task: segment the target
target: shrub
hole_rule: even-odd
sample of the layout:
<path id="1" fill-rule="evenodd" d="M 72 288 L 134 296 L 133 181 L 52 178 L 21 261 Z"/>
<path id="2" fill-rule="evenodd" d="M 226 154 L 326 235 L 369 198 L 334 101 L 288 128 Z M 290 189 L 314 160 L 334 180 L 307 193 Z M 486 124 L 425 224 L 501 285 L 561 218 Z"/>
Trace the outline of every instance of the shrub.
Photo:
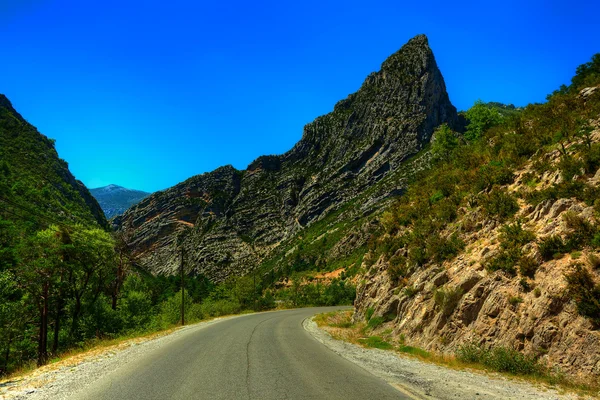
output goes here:
<path id="1" fill-rule="evenodd" d="M 571 231 L 567 236 L 567 242 L 565 245 L 566 251 L 588 245 L 593 241 L 594 236 L 596 233 L 596 228 L 587 220 L 574 212 L 570 211 L 564 214 L 563 218 L 567 226 Z"/>
<path id="2" fill-rule="evenodd" d="M 514 215 L 518 211 L 519 207 L 516 198 L 508 192 L 497 188 L 490 193 L 484 196 L 482 200 L 482 208 L 484 213 L 488 216 L 502 221 Z"/>
<path id="3" fill-rule="evenodd" d="M 500 252 L 499 254 L 494 257 L 487 263 L 486 268 L 487 270 L 492 272 L 494 271 L 501 270 L 510 274 L 514 275 L 516 272 L 515 266 L 518 259 L 519 259 L 520 251 L 516 254 L 512 254 L 511 252 L 505 250 Z"/>
<path id="4" fill-rule="evenodd" d="M 538 243 L 538 247 L 543 259 L 547 261 L 552 259 L 555 254 L 562 254 L 568 251 L 566 246 L 561 237 L 557 235 L 552 235 L 543 239 Z"/>
<path id="5" fill-rule="evenodd" d="M 421 266 L 425 264 L 428 260 L 426 250 L 423 245 L 415 244 L 411 244 L 408 249 L 408 258 L 411 264 L 415 266 Z"/>
<path id="6" fill-rule="evenodd" d="M 567 155 L 562 157 L 558 165 L 558 167 L 561 172 L 562 177 L 564 181 L 568 181 L 572 180 L 575 175 L 580 175 L 585 166 L 583 162 L 572 157 Z"/>
<path id="7" fill-rule="evenodd" d="M 521 278 L 519 282 L 520 285 L 525 292 L 529 292 L 531 290 L 531 286 L 527 280 L 528 279 L 522 278 Z"/>
<path id="8" fill-rule="evenodd" d="M 366 311 L 365 314 L 365 318 L 367 322 L 371 319 L 375 311 L 373 307 L 369 307 Z"/>
<path id="9" fill-rule="evenodd" d="M 408 273 L 407 261 L 405 257 L 401 256 L 395 256 L 390 259 L 389 264 L 387 271 L 391 281 L 397 284 L 401 279 L 407 277 Z"/>
<path id="10" fill-rule="evenodd" d="M 431 236 L 427 242 L 426 249 L 427 259 L 433 259 L 437 264 L 450 259 L 455 256 L 464 248 L 465 244 L 456 233 L 447 238 L 444 238 L 436 234 Z"/>
<path id="11" fill-rule="evenodd" d="M 383 317 L 371 317 L 368 322 L 367 327 L 371 329 L 375 329 L 383 324 L 385 321 Z"/>
<path id="12" fill-rule="evenodd" d="M 434 158 L 444 160 L 450 157 L 455 148 L 457 148 L 459 144 L 458 139 L 458 134 L 450 129 L 447 124 L 442 124 L 435 130 L 434 135 L 435 140 L 432 141 L 431 151 L 434 157 Z"/>
<path id="13" fill-rule="evenodd" d="M 519 267 L 519 271 L 522 276 L 533 278 L 537 269 L 539 265 L 537 261 L 533 257 L 527 256 L 522 256 L 518 262 Z"/>
<path id="14" fill-rule="evenodd" d="M 504 162 L 500 161 L 493 161 L 483 166 L 478 169 L 474 183 L 474 188 L 475 192 L 491 189 L 495 185 L 503 185 L 512 183 L 514 180 L 513 170 L 506 166 Z"/>
<path id="15" fill-rule="evenodd" d="M 419 291 L 419 290 L 412 286 L 406 286 L 408 287 L 404 288 L 403 292 L 406 296 L 410 298 L 415 296 Z"/>
<path id="16" fill-rule="evenodd" d="M 573 272 L 565 276 L 568 284 L 568 291 L 575 300 L 579 314 L 590 319 L 595 326 L 600 326 L 600 285 L 595 283 L 592 276 L 586 268 L 578 264 Z"/>
<path id="17" fill-rule="evenodd" d="M 237 313 L 241 311 L 241 307 L 239 303 L 233 300 L 226 299 L 214 300 L 208 299 L 201 303 L 201 311 L 203 315 L 211 317 L 215 317 L 225 315 L 233 314 Z"/>
<path id="18" fill-rule="evenodd" d="M 598 255 L 591 253 L 587 255 L 586 261 L 587 259 L 587 264 L 593 269 L 600 269 L 600 258 Z"/>
<path id="19" fill-rule="evenodd" d="M 458 304 L 464 293 L 461 287 L 454 287 L 456 288 L 439 289 L 435 290 L 434 295 L 434 299 L 435 303 L 440 309 L 445 316 L 449 316 L 454 310 Z"/>
<path id="20" fill-rule="evenodd" d="M 505 249 L 520 247 L 534 240 L 535 240 L 535 234 L 531 231 L 523 229 L 520 221 L 515 222 L 517 223 L 504 225 L 501 229 L 500 237 L 501 247 Z"/>
<path id="21" fill-rule="evenodd" d="M 381 337 L 377 336 L 372 336 L 365 339 L 359 339 L 359 342 L 368 347 L 370 347 L 382 349 L 386 350 L 388 349 L 392 349 L 393 347 L 391 344 L 383 340 Z"/>
<path id="22" fill-rule="evenodd" d="M 400 345 L 397 349 L 398 351 L 403 353 L 410 354 L 423 358 L 428 358 L 432 357 L 430 353 L 424 350 L 417 347 L 410 346 L 404 345 Z"/>
<path id="23" fill-rule="evenodd" d="M 524 301 L 523 300 L 521 297 L 517 296 L 511 296 L 509 299 L 509 304 L 513 305 L 511 306 L 516 306 Z"/>
<path id="24" fill-rule="evenodd" d="M 591 245 L 596 248 L 600 247 L 600 233 L 596 233 L 591 241 Z"/>
<path id="25" fill-rule="evenodd" d="M 497 347 L 490 349 L 485 349 L 473 343 L 460 346 L 456 351 L 456 356 L 460 361 L 470 363 L 479 363 L 495 371 L 502 372 L 506 372 L 517 375 L 536 375 L 542 373 L 544 369 L 534 357 L 525 355 L 515 350 L 502 347 Z"/>

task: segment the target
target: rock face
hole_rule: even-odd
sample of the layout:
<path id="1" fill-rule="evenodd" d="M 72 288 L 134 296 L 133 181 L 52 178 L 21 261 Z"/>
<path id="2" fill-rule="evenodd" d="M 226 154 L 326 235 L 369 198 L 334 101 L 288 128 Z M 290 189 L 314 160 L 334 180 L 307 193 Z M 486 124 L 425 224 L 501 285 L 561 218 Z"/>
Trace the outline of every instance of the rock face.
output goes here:
<path id="1" fill-rule="evenodd" d="M 383 257 L 371 261 L 372 253 L 366 256 L 367 261 L 374 262 L 362 278 L 357 288 L 354 321 L 364 321 L 367 310 L 372 309 L 374 316 L 386 316 L 391 321 L 381 326 L 382 330 L 392 328 L 394 336 L 404 338 L 407 344 L 442 353 L 453 354 L 458 346 L 473 343 L 484 346 L 501 346 L 541 357 L 541 361 L 572 375 L 600 376 L 600 330 L 589 320 L 578 313 L 577 306 L 566 289 L 567 283 L 564 276 L 573 271 L 573 264 L 585 263 L 588 256 L 600 257 L 595 249 L 585 249 L 576 261 L 569 253 L 545 262 L 536 243 L 525 244 L 524 250 L 540 264 L 534 276 L 527 280 L 501 271 L 489 271 L 484 266 L 501 248 L 499 241 L 502 225 L 493 220 L 483 218 L 476 209 L 461 209 L 456 224 L 466 226 L 465 221 L 480 221 L 475 230 L 466 230 L 461 236 L 467 246 L 457 257 L 442 264 L 431 263 L 417 270 L 401 285 L 392 281 L 388 272 L 391 263 Z M 565 236 L 571 231 L 564 217 L 570 213 L 590 221 L 594 220 L 594 208 L 574 198 L 559 198 L 555 200 L 545 200 L 534 207 L 522 202 L 515 218 L 540 239 L 554 235 Z M 514 183 L 505 186 L 509 192 L 516 193 L 525 187 L 526 177 L 534 171 L 532 161 L 516 173 Z M 445 310 L 436 303 L 436 291 L 458 293 L 455 307 Z M 542 174 L 537 190 L 547 188 L 561 179 L 559 171 Z M 600 171 L 594 175 L 577 178 L 582 182 L 596 186 Z M 544 156 L 551 164 L 557 164 L 561 158 L 558 150 Z M 591 268 L 591 274 L 596 281 L 600 280 L 600 270 Z M 592 137 L 593 141 L 600 142 L 600 131 L 596 130 Z"/>
<path id="2" fill-rule="evenodd" d="M 125 188 L 117 185 L 112 184 L 104 187 L 90 189 L 90 192 L 99 203 L 107 218 L 111 218 L 121 214 L 133 205 L 137 204 L 141 200 L 149 195 L 150 193 L 142 191 Z"/>
<path id="3" fill-rule="evenodd" d="M 305 126 L 302 139 L 284 155 L 259 157 L 242 172 L 228 166 L 187 180 L 167 190 L 149 196 L 115 220 L 116 226 L 128 236 L 131 245 L 146 267 L 154 273 L 172 273 L 179 267 L 177 241 L 183 243 L 191 267 L 218 281 L 233 273 L 244 273 L 256 265 L 283 240 L 292 236 L 368 190 L 422 149 L 429 141 L 435 128 L 444 122 L 455 128 L 459 123 L 455 107 L 450 103 L 443 80 L 425 36 L 421 35 L 412 39 L 383 63 L 380 71 L 369 75 L 359 90 L 336 104 L 332 112 Z M 386 193 L 366 200 L 372 212 L 379 199 L 399 194 L 399 187 L 389 187 Z"/>

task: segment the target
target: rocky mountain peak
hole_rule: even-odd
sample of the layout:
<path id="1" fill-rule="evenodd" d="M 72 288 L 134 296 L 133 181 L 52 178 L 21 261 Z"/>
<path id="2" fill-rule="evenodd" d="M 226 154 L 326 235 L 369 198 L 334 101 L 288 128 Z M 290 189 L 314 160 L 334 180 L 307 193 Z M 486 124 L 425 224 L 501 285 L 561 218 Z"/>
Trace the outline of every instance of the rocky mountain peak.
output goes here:
<path id="1" fill-rule="evenodd" d="M 390 175 L 398 174 L 406 160 L 418 153 L 429 141 L 435 128 L 444 122 L 456 128 L 458 119 L 455 107 L 450 102 L 443 79 L 425 35 L 419 35 L 411 40 L 382 64 L 381 70 L 368 76 L 359 90 L 336 104 L 332 112 L 319 117 L 305 126 L 302 139 L 287 153 L 277 156 L 262 156 L 251 163 L 246 171 L 238 171 L 229 166 L 191 178 L 167 190 L 150 196 L 118 219 L 119 228 L 130 235 L 133 247 L 152 272 L 171 273 L 178 268 L 175 238 L 185 231 L 191 268 L 219 281 L 233 273 L 242 274 L 252 269 L 285 239 L 294 235 L 361 195 Z M 384 200 L 401 193 L 405 181 L 398 179 L 388 179 L 365 199 L 363 214 L 368 214 L 387 204 Z"/>

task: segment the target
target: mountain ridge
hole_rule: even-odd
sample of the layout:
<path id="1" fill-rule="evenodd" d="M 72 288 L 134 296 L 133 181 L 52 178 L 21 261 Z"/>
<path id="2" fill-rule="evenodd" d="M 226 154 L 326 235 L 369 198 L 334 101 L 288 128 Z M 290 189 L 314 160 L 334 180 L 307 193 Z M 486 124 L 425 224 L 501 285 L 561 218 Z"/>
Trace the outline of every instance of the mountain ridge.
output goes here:
<path id="1" fill-rule="evenodd" d="M 152 273 L 172 273 L 179 268 L 178 246 L 182 242 L 192 269 L 220 281 L 234 273 L 246 273 L 254 268 L 284 239 L 293 236 L 365 191 L 402 166 L 403 162 L 418 153 L 430 140 L 435 127 L 445 122 L 458 129 L 460 121 L 455 108 L 450 102 L 441 73 L 425 36 L 419 35 L 409 41 L 383 63 L 380 71 L 372 73 L 366 78 L 359 90 L 336 104 L 332 112 L 321 116 L 305 126 L 302 137 L 290 150 L 280 156 L 260 156 L 241 171 L 228 166 L 191 178 L 166 190 L 153 194 L 115 219 L 114 225 L 128 236 L 134 251 Z M 383 198 L 399 194 L 403 184 L 394 184 L 385 190 Z M 368 213 L 373 211 L 374 201 L 366 201 L 372 205 Z"/>
<path id="2" fill-rule="evenodd" d="M 102 187 L 94 188 L 89 189 L 91 193 L 98 202 L 106 215 L 109 219 L 121 214 L 126 210 L 146 197 L 151 194 L 148 192 L 127 188 L 114 184 L 110 184 Z"/>

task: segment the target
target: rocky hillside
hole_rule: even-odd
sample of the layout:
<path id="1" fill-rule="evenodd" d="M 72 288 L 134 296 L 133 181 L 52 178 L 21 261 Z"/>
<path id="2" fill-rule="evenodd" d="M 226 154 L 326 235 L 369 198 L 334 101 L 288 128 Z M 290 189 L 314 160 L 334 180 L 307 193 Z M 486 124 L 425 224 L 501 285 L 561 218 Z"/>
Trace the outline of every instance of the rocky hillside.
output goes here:
<path id="1" fill-rule="evenodd" d="M 529 106 L 519 114 L 471 135 L 470 141 L 452 132 L 437 149 L 437 164 L 408 189 L 407 195 L 379 219 L 383 230 L 363 262 L 364 273 L 357 289 L 355 321 L 381 316 L 385 322 L 374 332 L 392 331 L 391 335 L 409 345 L 443 353 L 455 354 L 459 349 L 504 347 L 521 351 L 541 362 L 568 374 L 600 376 L 600 114 L 600 86 L 581 88 L 573 84 L 554 93 L 546 104 Z M 587 75 L 585 82 L 600 84 L 600 75 Z M 581 66 L 577 74 L 587 71 Z"/>
<path id="2" fill-rule="evenodd" d="M 28 221 L 44 225 L 57 221 L 90 224 L 98 224 L 103 227 L 109 227 L 106 219 L 98 203 L 83 184 L 74 178 L 65 161 L 59 158 L 54 146 L 54 141 L 41 134 L 18 113 L 4 95 L 0 95 L 0 205 L 3 218 L 23 223 Z"/>
<path id="3" fill-rule="evenodd" d="M 112 184 L 104 187 L 90 189 L 90 192 L 99 203 L 107 218 L 111 218 L 115 216 L 120 215 L 132 206 L 136 204 L 144 198 L 148 196 L 150 193 L 142 191 L 125 188 L 117 185 Z"/>
<path id="4" fill-rule="evenodd" d="M 260 157 L 241 172 L 228 165 L 209 173 L 193 177 L 167 190 L 151 195 L 116 219 L 114 224 L 124 233 L 144 265 L 154 273 L 172 273 L 179 267 L 177 244 L 183 243 L 189 267 L 218 281 L 232 274 L 243 274 L 268 259 L 283 242 L 298 235 L 327 216 L 341 212 L 347 204 L 360 198 L 360 204 L 354 203 L 358 218 L 376 211 L 387 204 L 385 200 L 400 194 L 406 185 L 406 162 L 428 144 L 435 128 L 444 122 L 457 129 L 459 124 L 456 110 L 449 101 L 444 82 L 426 37 L 422 35 L 412 39 L 382 64 L 381 70 L 368 76 L 359 90 L 336 104 L 332 112 L 305 126 L 302 139 L 284 155 Z M 402 178 L 387 179 L 401 171 Z"/>

